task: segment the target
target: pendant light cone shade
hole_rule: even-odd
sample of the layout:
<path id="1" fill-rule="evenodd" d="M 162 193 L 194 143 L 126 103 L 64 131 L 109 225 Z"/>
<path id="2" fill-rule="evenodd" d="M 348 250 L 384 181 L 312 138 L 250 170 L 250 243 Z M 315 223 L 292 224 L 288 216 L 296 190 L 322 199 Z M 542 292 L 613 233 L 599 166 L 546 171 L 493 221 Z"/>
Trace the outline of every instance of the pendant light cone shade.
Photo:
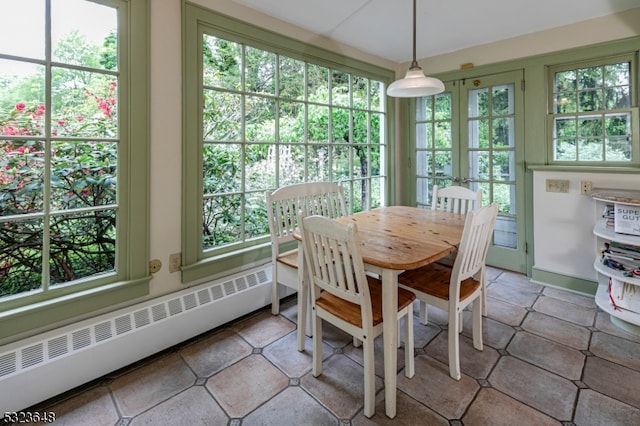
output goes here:
<path id="1" fill-rule="evenodd" d="M 417 62 L 416 57 L 416 0 L 413 0 L 413 58 L 412 63 L 404 78 L 393 82 L 388 88 L 386 92 L 388 96 L 405 98 L 427 96 L 434 95 L 443 92 L 445 88 L 443 82 L 436 78 L 425 76 L 424 72 Z"/>

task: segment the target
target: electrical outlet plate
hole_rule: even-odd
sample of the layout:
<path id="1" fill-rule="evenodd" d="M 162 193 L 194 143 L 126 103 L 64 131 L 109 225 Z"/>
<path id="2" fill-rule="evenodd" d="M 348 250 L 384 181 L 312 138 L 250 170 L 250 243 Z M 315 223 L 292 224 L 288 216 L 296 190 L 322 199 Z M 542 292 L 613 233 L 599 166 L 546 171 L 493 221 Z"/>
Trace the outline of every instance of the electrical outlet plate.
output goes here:
<path id="1" fill-rule="evenodd" d="M 172 273 L 179 271 L 181 266 L 181 253 L 175 253 L 170 255 L 169 262 L 169 272 Z"/>
<path id="2" fill-rule="evenodd" d="M 569 193 L 569 180 L 547 179 L 546 182 L 546 192 Z"/>
<path id="3" fill-rule="evenodd" d="M 592 189 L 592 182 L 590 181 L 581 181 L 580 184 L 580 193 L 584 195 L 588 195 L 591 193 Z"/>
<path id="4" fill-rule="evenodd" d="M 158 259 L 152 259 L 149 263 L 149 270 L 151 274 L 158 272 L 161 269 L 162 265 L 161 261 Z"/>

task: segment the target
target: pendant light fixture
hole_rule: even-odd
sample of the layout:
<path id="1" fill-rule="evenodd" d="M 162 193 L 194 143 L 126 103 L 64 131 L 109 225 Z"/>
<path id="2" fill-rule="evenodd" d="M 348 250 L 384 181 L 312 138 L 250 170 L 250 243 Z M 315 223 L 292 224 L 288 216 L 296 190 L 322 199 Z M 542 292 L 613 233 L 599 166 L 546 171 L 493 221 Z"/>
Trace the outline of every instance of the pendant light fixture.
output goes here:
<path id="1" fill-rule="evenodd" d="M 404 78 L 396 81 L 389 85 L 386 92 L 388 96 L 405 98 L 435 95 L 444 91 L 444 85 L 442 81 L 436 78 L 425 76 L 424 72 L 417 62 L 416 57 L 416 0 L 413 0 L 413 59 L 411 65 Z"/>

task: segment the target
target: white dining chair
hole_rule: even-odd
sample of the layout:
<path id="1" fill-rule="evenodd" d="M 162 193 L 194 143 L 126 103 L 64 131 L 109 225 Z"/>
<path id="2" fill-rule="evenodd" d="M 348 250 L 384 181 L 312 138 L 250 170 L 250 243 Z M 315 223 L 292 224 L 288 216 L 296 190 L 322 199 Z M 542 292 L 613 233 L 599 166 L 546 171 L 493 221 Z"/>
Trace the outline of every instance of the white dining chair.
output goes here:
<path id="1" fill-rule="evenodd" d="M 283 186 L 272 192 L 267 192 L 266 198 L 268 219 L 271 238 L 272 262 L 272 314 L 278 314 L 280 301 L 279 286 L 283 285 L 298 291 L 298 347 L 300 351 L 304 350 L 304 337 L 306 330 L 306 322 L 309 317 L 307 309 L 310 303 L 304 277 L 299 274 L 297 242 L 294 238 L 294 233 L 298 227 L 298 211 L 303 211 L 306 215 L 317 214 L 332 218 L 336 218 L 347 214 L 343 187 L 337 183 L 329 182 L 310 182 Z"/>
<path id="2" fill-rule="evenodd" d="M 463 214 L 468 212 L 481 206 L 482 202 L 482 191 L 479 189 L 475 191 L 465 187 L 459 186 L 451 186 L 443 188 L 434 185 L 432 189 L 432 210 L 439 210 Z"/>
<path id="3" fill-rule="evenodd" d="M 301 214 L 299 222 L 301 227 L 304 256 L 306 262 L 311 290 L 313 339 L 313 351 L 312 374 L 317 378 L 322 372 L 323 349 L 322 344 L 322 321 L 326 321 L 350 334 L 362 344 L 364 364 L 364 415 L 371 418 L 375 411 L 375 382 L 374 339 L 383 333 L 382 302 L 382 284 L 380 280 L 365 273 L 356 223 L 342 224 L 325 217 L 316 215 L 306 217 Z M 413 303 L 416 296 L 410 291 L 398 289 L 398 322 L 404 317 L 405 367 L 405 376 L 411 378 L 414 374 Z"/>
<path id="4" fill-rule="evenodd" d="M 474 209 L 481 207 L 482 203 L 482 190 L 479 189 L 475 191 L 465 187 L 459 186 L 451 186 L 443 188 L 434 185 L 432 189 L 432 210 L 439 210 L 462 214 L 465 214 Z M 420 312 L 419 316 L 421 324 L 426 325 L 428 320 L 427 305 L 420 301 Z M 440 260 L 439 262 L 450 266 L 453 264 L 456 254 L 454 253 Z M 486 285 L 483 277 L 482 283 L 484 288 L 483 315 L 487 316 L 486 295 Z"/>
<path id="5" fill-rule="evenodd" d="M 468 212 L 458 252 L 452 267 L 437 263 L 429 264 L 421 268 L 406 271 L 399 275 L 398 282 L 400 287 L 414 292 L 419 300 L 448 312 L 448 353 L 450 376 L 456 380 L 460 379 L 459 335 L 462 325 L 462 312 L 467 306 L 472 305 L 472 331 L 474 348 L 483 350 L 482 331 L 483 277 L 485 273 L 486 254 L 492 237 L 498 210 L 497 204 L 493 203 L 484 207 Z"/>

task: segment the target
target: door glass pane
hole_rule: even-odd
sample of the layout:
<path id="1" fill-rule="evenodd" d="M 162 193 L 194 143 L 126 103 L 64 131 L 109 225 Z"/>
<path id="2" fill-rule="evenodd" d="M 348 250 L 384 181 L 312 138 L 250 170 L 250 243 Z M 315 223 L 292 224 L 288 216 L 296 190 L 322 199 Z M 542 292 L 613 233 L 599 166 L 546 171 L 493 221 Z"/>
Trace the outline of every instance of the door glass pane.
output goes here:
<path id="1" fill-rule="evenodd" d="M 471 188 L 482 188 L 484 204 L 495 202 L 499 205 L 499 216 L 494 237 L 494 245 L 510 248 L 517 248 L 516 228 L 515 165 L 515 104 L 513 84 L 502 84 L 468 91 L 468 139 L 469 176 Z"/>

